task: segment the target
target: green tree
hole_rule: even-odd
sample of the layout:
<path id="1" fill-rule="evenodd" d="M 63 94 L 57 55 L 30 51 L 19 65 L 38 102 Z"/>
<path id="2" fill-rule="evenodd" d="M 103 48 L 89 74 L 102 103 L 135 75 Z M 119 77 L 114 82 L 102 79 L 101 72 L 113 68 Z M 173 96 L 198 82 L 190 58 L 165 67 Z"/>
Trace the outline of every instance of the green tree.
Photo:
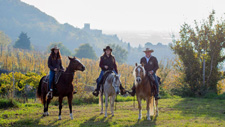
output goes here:
<path id="1" fill-rule="evenodd" d="M 84 58 L 93 59 L 97 59 L 96 53 L 95 52 L 91 46 L 89 46 L 91 45 L 87 43 L 85 44 L 80 45 L 78 49 L 75 49 L 75 56 L 79 58 Z"/>
<path id="2" fill-rule="evenodd" d="M 18 48 L 27 50 L 31 50 L 32 49 L 30 39 L 27 35 L 26 33 L 22 32 L 21 32 L 17 41 L 15 42 L 14 47 L 14 48 Z"/>
<path id="3" fill-rule="evenodd" d="M 225 47 L 225 24 L 224 20 L 216 22 L 214 17 L 215 13 L 214 11 L 209 15 L 208 19 L 203 21 L 200 25 L 195 21 L 195 27 L 193 28 L 189 25 L 185 23 L 181 26 L 180 33 L 180 40 L 174 41 L 171 45 L 172 50 L 178 55 L 180 60 L 181 60 L 184 67 L 185 78 L 185 82 L 189 84 L 190 93 L 193 95 L 203 95 L 208 91 L 217 93 L 217 82 L 221 79 L 222 75 L 219 69 L 220 64 L 225 60 L 225 57 L 223 51 Z"/>
<path id="4" fill-rule="evenodd" d="M 51 47 L 52 48 L 56 45 L 59 47 L 60 51 L 60 53 L 64 56 L 68 56 L 72 55 L 71 51 L 66 47 L 64 46 L 62 42 L 57 42 L 59 43 L 55 42 L 57 43 L 52 43 L 48 46 L 49 47 L 47 48 L 49 53 L 51 51 Z"/>
<path id="5" fill-rule="evenodd" d="M 115 57 L 116 61 L 119 63 L 125 63 L 127 59 L 128 53 L 127 51 L 120 46 L 119 45 L 111 44 L 110 47 L 112 48 L 113 52 L 112 53 Z"/>

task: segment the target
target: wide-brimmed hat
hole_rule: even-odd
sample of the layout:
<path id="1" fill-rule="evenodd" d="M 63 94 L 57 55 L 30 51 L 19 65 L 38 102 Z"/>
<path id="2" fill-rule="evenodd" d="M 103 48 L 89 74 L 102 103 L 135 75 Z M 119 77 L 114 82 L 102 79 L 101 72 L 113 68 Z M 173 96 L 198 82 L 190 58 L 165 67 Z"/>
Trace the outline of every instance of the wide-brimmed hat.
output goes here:
<path id="1" fill-rule="evenodd" d="M 55 44 L 53 48 L 51 48 L 51 50 L 55 50 L 55 49 L 59 50 L 58 46 L 56 45 Z"/>
<path id="2" fill-rule="evenodd" d="M 154 52 L 154 50 L 152 49 L 146 48 L 146 50 L 142 52 Z"/>
<path id="3" fill-rule="evenodd" d="M 103 49 L 104 53 L 107 49 L 111 50 L 111 51 L 112 53 L 112 49 L 109 47 L 111 46 L 105 46 L 107 47 Z"/>

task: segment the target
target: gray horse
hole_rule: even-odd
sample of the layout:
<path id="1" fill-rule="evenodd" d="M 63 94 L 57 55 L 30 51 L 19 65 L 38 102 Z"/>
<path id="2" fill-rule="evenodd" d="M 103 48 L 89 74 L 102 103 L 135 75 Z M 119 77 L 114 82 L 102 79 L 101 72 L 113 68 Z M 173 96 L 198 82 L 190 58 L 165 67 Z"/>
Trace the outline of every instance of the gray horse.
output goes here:
<path id="1" fill-rule="evenodd" d="M 105 83 L 104 84 L 104 90 L 102 95 L 101 92 L 102 94 L 102 90 L 100 90 L 99 103 L 100 105 L 101 103 L 101 114 L 103 114 L 103 93 L 105 96 L 105 117 L 107 117 L 107 112 L 108 102 L 108 98 L 110 99 L 111 111 L 112 116 L 114 116 L 114 108 L 113 110 L 115 98 L 118 93 L 119 95 L 120 89 L 120 83 L 121 85 L 120 79 L 120 75 L 116 75 L 115 73 L 111 73 L 106 79 Z"/>

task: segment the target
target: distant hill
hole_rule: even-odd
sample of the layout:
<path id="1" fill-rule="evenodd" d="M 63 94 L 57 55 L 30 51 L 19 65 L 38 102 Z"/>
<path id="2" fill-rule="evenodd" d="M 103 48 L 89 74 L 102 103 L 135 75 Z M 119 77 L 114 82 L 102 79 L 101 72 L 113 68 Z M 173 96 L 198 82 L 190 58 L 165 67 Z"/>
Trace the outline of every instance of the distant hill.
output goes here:
<path id="1" fill-rule="evenodd" d="M 121 40 L 115 35 L 110 35 L 102 34 L 102 30 L 94 30 L 90 29 L 90 24 L 84 24 L 84 28 L 77 28 L 67 23 L 63 24 L 58 23 L 54 18 L 41 11 L 33 6 L 27 4 L 18 0 L 0 0 L 0 30 L 7 34 L 13 41 L 13 43 L 16 41 L 19 35 L 22 31 L 26 33 L 31 38 L 31 42 L 35 49 L 45 51 L 48 45 L 52 42 L 63 42 L 64 45 L 72 51 L 76 48 L 83 43 L 87 43 L 91 44 L 99 57 L 102 53 L 102 48 L 109 44 L 117 44 L 121 46 L 129 52 L 127 63 L 132 65 L 136 62 L 139 62 L 140 57 L 144 55 L 142 51 L 145 47 L 139 48 L 133 48 L 128 46 L 129 44 Z M 166 57 L 171 57 L 172 53 L 167 45 L 149 45 L 155 49 L 155 54 L 160 60 Z"/>

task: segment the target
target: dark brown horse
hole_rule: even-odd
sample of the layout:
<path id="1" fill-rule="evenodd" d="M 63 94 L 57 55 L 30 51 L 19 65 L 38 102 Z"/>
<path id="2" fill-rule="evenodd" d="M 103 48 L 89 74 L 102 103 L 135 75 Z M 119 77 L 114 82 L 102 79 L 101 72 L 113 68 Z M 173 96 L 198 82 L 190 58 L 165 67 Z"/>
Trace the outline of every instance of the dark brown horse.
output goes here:
<path id="1" fill-rule="evenodd" d="M 75 57 L 73 58 L 68 57 L 70 61 L 70 62 L 67 68 L 66 67 L 66 71 L 62 73 L 60 78 L 59 79 L 57 85 L 56 83 L 57 94 L 54 90 L 53 92 L 53 96 L 57 96 L 59 99 L 59 120 L 61 120 L 61 116 L 62 102 L 64 96 L 65 98 L 65 95 L 68 99 L 68 101 L 70 112 L 70 116 L 72 120 L 73 118 L 72 111 L 72 107 L 73 89 L 73 84 L 72 84 L 74 76 L 75 71 L 80 70 L 78 71 L 83 71 L 85 70 L 85 66 L 77 59 Z M 43 116 L 45 116 L 49 115 L 48 112 L 48 106 L 52 98 L 47 98 L 46 96 L 48 92 L 48 84 L 45 82 L 43 82 L 46 76 L 45 76 L 41 78 L 38 88 L 37 93 L 38 98 L 40 98 L 44 106 L 44 112 Z"/>
<path id="2" fill-rule="evenodd" d="M 146 100 L 147 106 L 146 105 L 147 115 L 147 120 L 151 120 L 150 115 L 154 115 L 154 104 L 156 101 L 156 116 L 158 116 L 158 100 L 155 100 L 153 93 L 152 86 L 151 88 L 151 83 L 147 75 L 147 73 L 144 68 L 144 65 L 137 65 L 137 62 L 136 64 L 133 72 L 135 80 L 136 94 L 138 102 L 139 114 L 138 120 L 139 118 L 139 121 L 142 117 L 142 106 L 141 101 L 142 99 Z"/>

